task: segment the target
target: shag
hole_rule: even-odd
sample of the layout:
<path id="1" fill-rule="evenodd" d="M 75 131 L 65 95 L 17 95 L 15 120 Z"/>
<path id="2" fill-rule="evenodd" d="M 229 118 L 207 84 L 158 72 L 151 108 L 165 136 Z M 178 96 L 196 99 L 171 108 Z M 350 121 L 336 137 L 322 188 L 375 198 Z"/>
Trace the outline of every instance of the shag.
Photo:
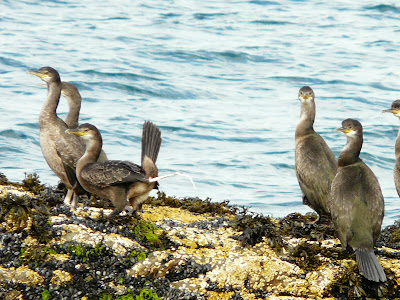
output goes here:
<path id="1" fill-rule="evenodd" d="M 396 141 L 395 146 L 395 155 L 396 161 L 394 169 L 394 180 L 397 192 L 400 197 L 400 130 L 399 130 Z M 395 100 L 392 104 L 390 109 L 383 110 L 382 112 L 389 112 L 391 113 L 400 119 L 400 100 Z"/>
<path id="2" fill-rule="evenodd" d="M 101 134 L 97 128 L 90 124 L 82 124 L 76 129 L 69 129 L 65 132 L 79 136 L 86 142 L 86 150 L 84 154 L 77 164 L 77 178 L 84 189 L 101 197 L 111 200 L 116 209 L 107 217 L 111 218 L 117 215 L 121 212 L 130 204 L 134 213 L 141 209 L 142 204 L 146 201 L 149 193 L 153 188 L 157 188 L 158 184 L 154 179 L 158 176 L 158 170 L 155 164 L 157 159 L 161 144 L 161 132 L 158 127 L 151 122 L 147 121 L 143 124 L 141 166 L 128 161 L 114 160 L 110 160 L 103 162 L 96 162 L 102 147 L 102 138 Z"/>
<path id="3" fill-rule="evenodd" d="M 59 103 L 62 87 L 60 76 L 56 70 L 50 67 L 43 67 L 36 71 L 28 71 L 28 73 L 39 77 L 47 84 L 48 92 L 47 99 L 42 108 L 39 119 L 40 137 L 40 143 L 42 152 L 45 159 L 51 169 L 61 180 L 66 186 L 68 191 L 64 201 L 67 203 L 72 203 L 76 207 L 78 195 L 84 192 L 77 181 L 75 172 L 76 164 L 79 159 L 85 152 L 85 144 L 77 137 L 66 134 L 64 130 L 68 129 L 67 125 L 62 119 L 58 117 L 56 111 Z"/>
<path id="4" fill-rule="evenodd" d="M 380 233 L 382 222 L 384 215 L 384 200 L 378 180 L 372 171 L 359 157 L 363 142 L 363 128 L 359 121 L 352 119 L 347 119 L 342 122 L 342 127 L 335 129 L 344 133 L 347 138 L 347 142 L 339 156 L 337 173 L 333 181 L 329 199 L 332 219 L 343 248 L 351 248 L 355 251 L 360 273 L 367 279 L 375 282 L 386 281 L 386 276 L 383 269 L 374 253 L 374 245 Z"/>
<path id="5" fill-rule="evenodd" d="M 333 153 L 323 138 L 314 130 L 313 126 L 316 112 L 315 101 L 315 95 L 312 89 L 308 86 L 303 86 L 299 91 L 298 97 L 301 103 L 301 110 L 300 119 L 296 129 L 295 138 L 295 166 L 296 174 L 302 193 L 303 204 L 310 206 L 314 210 L 318 213 L 319 221 L 322 217 L 330 219 L 330 213 L 329 206 L 327 201 L 330 190 L 331 183 L 337 171 L 337 161 Z"/>
<path id="6" fill-rule="evenodd" d="M 70 128 L 77 128 L 79 125 L 79 117 L 82 99 L 78 89 L 74 84 L 62 81 L 62 87 L 61 94 L 66 98 L 69 107 L 69 111 L 67 116 L 65 120 L 66 125 Z M 107 160 L 107 157 L 104 151 L 102 150 L 98 159 L 98 161 L 102 162 Z"/>

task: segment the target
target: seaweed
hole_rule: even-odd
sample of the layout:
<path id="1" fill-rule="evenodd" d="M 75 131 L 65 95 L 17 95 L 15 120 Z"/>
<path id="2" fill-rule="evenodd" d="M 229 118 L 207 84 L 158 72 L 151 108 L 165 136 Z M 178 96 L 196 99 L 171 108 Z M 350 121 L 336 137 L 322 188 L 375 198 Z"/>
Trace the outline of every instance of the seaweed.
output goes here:
<path id="1" fill-rule="evenodd" d="M 6 176 L 1 171 L 0 174 L 0 185 L 5 185 L 9 184 L 9 182 Z"/>
<path id="2" fill-rule="evenodd" d="M 69 246 L 69 251 L 70 253 L 75 255 L 81 259 L 83 263 L 84 263 L 88 261 L 95 261 L 99 259 L 99 257 L 107 255 L 107 256 L 111 256 L 113 255 L 113 251 L 109 249 L 106 248 L 103 244 L 99 243 L 94 247 L 78 244 L 80 243 L 70 243 Z"/>
<path id="3" fill-rule="evenodd" d="M 129 237 L 133 238 L 139 243 L 143 246 L 151 250 L 159 249 L 164 250 L 170 247 L 172 242 L 170 240 L 166 232 L 160 228 L 155 225 L 154 223 L 132 217 L 130 217 L 129 221 L 126 225 L 130 232 Z"/>
<path id="4" fill-rule="evenodd" d="M 348 253 L 342 251 L 342 249 L 338 247 L 322 247 L 321 243 L 316 242 L 312 242 L 305 240 L 300 242 L 297 246 L 289 250 L 289 260 L 297 265 L 302 269 L 306 271 L 313 271 L 318 269 L 325 264 L 323 258 L 334 259 L 343 259 L 348 257 Z"/>
<path id="5" fill-rule="evenodd" d="M 332 295 L 337 299 L 353 299 L 357 298 L 370 299 L 396 299 L 400 297 L 400 289 L 395 279 L 392 271 L 386 269 L 385 272 L 387 275 L 388 280 L 386 282 L 382 283 L 373 282 L 366 279 L 359 273 L 357 262 L 352 260 L 343 266 L 344 272 L 340 274 L 336 277 L 334 282 L 330 285 L 329 289 Z"/>
<path id="6" fill-rule="evenodd" d="M 183 262 L 181 261 L 177 264 L 173 266 L 169 270 L 167 274 L 164 277 L 172 282 L 182 280 L 188 278 L 198 278 L 200 274 L 205 274 L 212 269 L 210 264 L 200 264 L 196 262 L 192 259 L 185 259 Z"/>
<path id="7" fill-rule="evenodd" d="M 101 295 L 98 299 L 99 300 L 114 300 L 112 299 L 119 300 L 162 300 L 157 294 L 150 289 L 146 288 L 142 289 L 141 289 L 138 295 L 133 294 L 135 293 L 130 292 L 127 294 L 115 298 L 114 299 L 113 294 L 105 293 Z"/>
<path id="8" fill-rule="evenodd" d="M 239 240 L 243 247 L 248 246 L 253 246 L 258 243 L 262 242 L 265 236 L 270 246 L 278 251 L 280 251 L 283 245 L 283 242 L 279 230 L 279 228 L 274 220 L 268 216 L 264 216 L 260 214 L 252 213 L 248 213 L 246 209 L 244 209 L 239 213 L 238 213 L 230 223 L 230 226 L 242 232 L 239 236 L 233 236 L 233 238 Z"/>
<path id="9" fill-rule="evenodd" d="M 30 174 L 25 173 L 25 177 L 23 181 L 22 182 L 22 186 L 25 190 L 34 192 L 35 194 L 39 194 L 40 192 L 44 190 L 44 185 L 41 184 L 39 178 L 39 177 L 36 173 Z"/>
<path id="10" fill-rule="evenodd" d="M 390 225 L 383 229 L 377 242 L 377 245 L 384 245 L 391 248 L 396 249 L 400 249 L 400 221 L 396 220 L 393 225 Z"/>
<path id="11" fill-rule="evenodd" d="M 314 221 L 317 217 L 316 213 L 311 213 L 304 215 L 297 213 L 292 213 L 285 217 L 280 220 L 281 235 L 290 237 L 295 238 L 306 238 L 312 241 L 317 241 L 330 238 L 334 238 L 335 234 L 335 231 L 332 223 L 319 223 Z"/>
<path id="12" fill-rule="evenodd" d="M 150 196 L 146 203 L 156 206 L 167 206 L 177 208 L 181 208 L 187 210 L 191 212 L 200 214 L 209 213 L 213 215 L 220 214 L 218 215 L 231 214 L 235 214 L 237 210 L 236 206 L 229 205 L 229 201 L 217 202 L 212 202 L 210 198 L 203 200 L 197 197 L 193 198 L 188 198 L 178 199 L 174 197 L 169 197 L 163 192 L 157 192 L 157 198 L 151 197 Z"/>
<path id="13" fill-rule="evenodd" d="M 21 262 L 21 263 L 30 265 L 33 264 L 35 269 L 37 267 L 39 263 L 44 261 L 47 257 L 49 252 L 49 248 L 44 246 L 45 245 L 37 244 L 33 244 L 35 245 L 31 245 L 28 247 L 21 247 L 19 258 Z"/>

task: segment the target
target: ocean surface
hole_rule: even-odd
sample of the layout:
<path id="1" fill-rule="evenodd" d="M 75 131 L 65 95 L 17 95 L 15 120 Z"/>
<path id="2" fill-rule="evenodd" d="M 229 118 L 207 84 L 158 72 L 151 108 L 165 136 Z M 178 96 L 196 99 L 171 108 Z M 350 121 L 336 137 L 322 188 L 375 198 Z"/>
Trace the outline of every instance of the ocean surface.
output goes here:
<path id="1" fill-rule="evenodd" d="M 245 1 L 193 1 L 189 0 L 117 1 L 30 1 L 6 0 L 0 2 L 0 169 L 10 180 L 21 181 L 26 173 L 37 172 L 44 184 L 55 185 L 58 181 L 43 159 L 40 148 L 38 118 L 46 96 L 46 89 L 37 85 L 43 81 L 25 71 L 50 66 L 58 70 L 63 80 L 77 84 L 83 98 L 80 123 L 89 122 L 97 126 L 103 134 L 104 150 L 111 159 L 129 160 L 139 163 L 142 123 L 150 119 L 162 129 L 163 143 L 157 163 L 161 175 L 176 171 L 180 171 L 191 175 L 196 184 L 195 190 L 186 177 L 171 177 L 160 182 L 160 189 L 169 195 L 208 197 L 215 201 L 229 200 L 233 204 L 250 206 L 253 211 L 280 218 L 294 211 L 305 213 L 312 210 L 303 204 L 294 169 L 294 134 L 300 111 L 300 104 L 297 98 L 298 90 L 305 85 L 312 86 L 316 95 L 317 114 L 315 127 L 338 156 L 346 141 L 344 134 L 333 131 L 347 118 L 357 118 L 364 126 L 364 144 L 361 156 L 378 177 L 385 197 L 385 227 L 400 219 L 400 201 L 393 182 L 394 146 L 400 123 L 392 114 L 382 114 L 400 94 L 400 6 L 394 1 L 265 1 L 261 0 Z M 63 118 L 67 115 L 66 99 L 61 99 L 58 113 Z"/>

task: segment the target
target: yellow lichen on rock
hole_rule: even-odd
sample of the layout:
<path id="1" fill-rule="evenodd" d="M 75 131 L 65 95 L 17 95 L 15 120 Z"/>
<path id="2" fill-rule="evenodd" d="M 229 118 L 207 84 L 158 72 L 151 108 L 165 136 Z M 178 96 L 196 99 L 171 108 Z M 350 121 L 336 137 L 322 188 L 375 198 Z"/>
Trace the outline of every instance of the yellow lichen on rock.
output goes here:
<path id="1" fill-rule="evenodd" d="M 227 300 L 231 299 L 234 294 L 234 292 L 217 292 L 209 291 L 207 297 L 208 300 Z M 246 297 L 246 299 L 251 300 L 256 299 L 254 298 Z"/>
<path id="2" fill-rule="evenodd" d="M 316 271 L 310 272 L 306 275 L 306 279 L 309 283 L 309 291 L 313 294 L 321 297 L 325 295 L 327 290 L 334 279 L 340 272 L 344 272 L 337 266 L 328 266 L 324 265 L 322 268 Z"/>
<path id="3" fill-rule="evenodd" d="M 0 267 L 0 282 L 4 282 L 21 283 L 29 285 L 41 285 L 44 281 L 43 277 L 36 272 L 32 270 L 25 266 L 22 266 L 17 268 L 17 269 L 13 267 L 9 268 L 6 268 Z"/>
<path id="4" fill-rule="evenodd" d="M 150 221 L 156 223 L 160 221 L 164 221 L 166 219 L 170 219 L 175 222 L 182 223 L 191 223 L 202 220 L 206 220 L 211 215 L 207 214 L 196 214 L 180 208 L 164 207 L 166 206 L 153 207 L 155 206 L 149 207 L 148 205 L 144 205 L 144 211 L 140 216 L 145 220 Z"/>
<path id="5" fill-rule="evenodd" d="M 5 186 L 1 185 L 0 188 L 0 198 L 5 197 L 10 193 L 19 197 L 27 196 L 32 197 L 34 197 L 34 193 L 25 190 L 21 187 L 18 187 L 13 185 L 9 185 Z"/>
<path id="6" fill-rule="evenodd" d="M 390 269 L 394 274 L 395 279 L 397 284 L 400 285 L 400 259 L 393 259 L 389 260 L 385 259 L 380 259 L 380 262 L 383 267 L 386 268 Z"/>
<path id="7" fill-rule="evenodd" d="M 115 283 L 111 282 L 110 282 L 108 286 L 114 290 L 115 291 L 115 295 L 122 295 L 126 293 L 127 291 L 127 287 L 124 287 L 126 286 L 120 284 L 116 285 Z"/>
<path id="8" fill-rule="evenodd" d="M 51 252 L 48 256 L 47 260 L 51 261 L 52 260 L 56 260 L 60 262 L 64 262 L 70 259 L 70 255 L 66 254 L 52 253 Z"/>
<path id="9" fill-rule="evenodd" d="M 61 270 L 54 270 L 53 272 L 53 276 L 51 280 L 51 284 L 56 285 L 64 285 L 69 283 L 72 282 L 73 278 L 71 274 L 65 271 Z"/>

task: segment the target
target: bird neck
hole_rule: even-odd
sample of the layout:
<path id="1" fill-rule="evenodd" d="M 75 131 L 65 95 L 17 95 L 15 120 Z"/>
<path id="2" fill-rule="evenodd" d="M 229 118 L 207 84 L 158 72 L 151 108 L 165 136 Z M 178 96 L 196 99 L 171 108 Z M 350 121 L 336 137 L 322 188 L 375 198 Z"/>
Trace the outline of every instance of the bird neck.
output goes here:
<path id="1" fill-rule="evenodd" d="M 339 156 L 338 162 L 338 166 L 341 167 L 350 165 L 358 162 L 362 160 L 359 157 L 361 150 L 363 142 L 363 137 L 361 136 L 357 136 L 353 137 L 349 137 L 347 138 L 347 142 Z"/>
<path id="2" fill-rule="evenodd" d="M 57 117 L 56 111 L 58 106 L 61 93 L 61 82 L 57 81 L 55 82 L 48 83 L 48 92 L 47 99 L 42 109 L 40 117 L 40 121 L 44 119 L 52 118 L 56 119 Z"/>
<path id="3" fill-rule="evenodd" d="M 86 142 L 86 149 L 84 155 L 78 160 L 76 170 L 79 174 L 81 170 L 90 164 L 95 162 L 97 161 L 101 151 L 102 147 L 102 140 L 90 140 Z"/>
<path id="4" fill-rule="evenodd" d="M 298 137 L 314 133 L 313 124 L 314 124 L 315 116 L 316 112 L 315 103 L 314 101 L 311 101 L 307 102 L 302 102 L 301 108 L 300 119 L 296 129 L 296 137 Z"/>
<path id="5" fill-rule="evenodd" d="M 75 128 L 79 126 L 79 115 L 81 106 L 80 103 L 78 104 L 69 99 L 68 98 L 69 111 L 67 116 L 65 120 L 65 122 L 69 128 Z"/>

